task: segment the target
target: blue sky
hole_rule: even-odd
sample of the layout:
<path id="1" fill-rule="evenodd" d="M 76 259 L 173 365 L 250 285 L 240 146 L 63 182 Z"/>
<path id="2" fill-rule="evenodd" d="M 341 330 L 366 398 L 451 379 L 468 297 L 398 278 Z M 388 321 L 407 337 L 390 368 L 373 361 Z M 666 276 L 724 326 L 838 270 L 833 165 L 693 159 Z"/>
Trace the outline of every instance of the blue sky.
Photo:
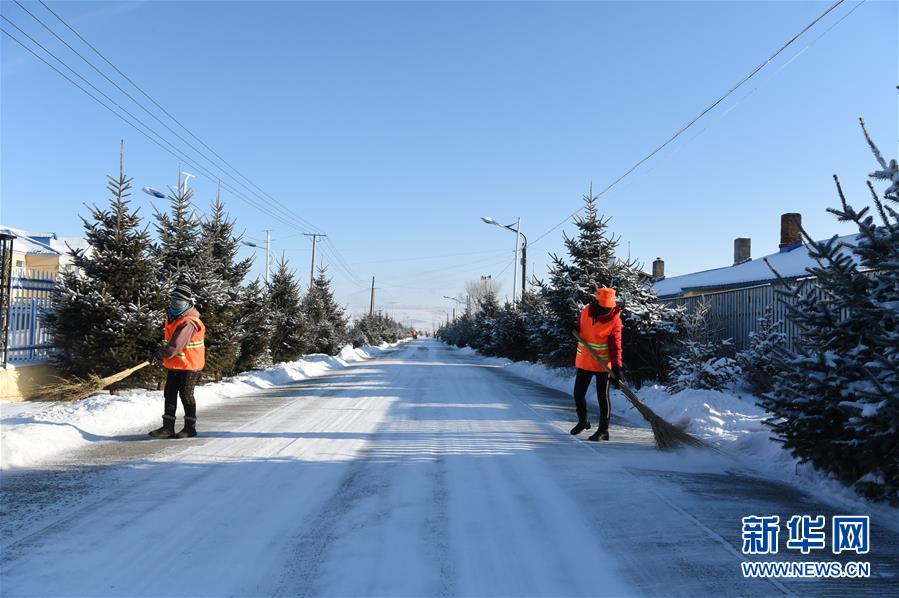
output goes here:
<path id="1" fill-rule="evenodd" d="M 379 307 L 428 325 L 453 305 L 441 297 L 462 291 L 464 281 L 491 273 L 511 288 L 513 235 L 479 222 L 485 214 L 510 223 L 518 216 L 532 241 L 576 209 L 590 181 L 601 190 L 731 86 L 831 4 L 819 2 L 375 3 L 155 2 L 133 3 L 47 2 L 60 15 L 208 145 L 260 187 L 330 237 L 324 253 L 339 299 L 354 311 L 368 306 L 367 280 L 376 275 Z M 896 154 L 897 3 L 868 0 L 838 23 L 858 3 L 847 1 L 687 133 L 604 196 L 599 205 L 622 240 L 621 251 L 649 262 L 663 256 L 670 275 L 731 264 L 733 237 L 751 236 L 754 257 L 776 250 L 781 212 L 802 212 L 807 229 L 817 237 L 849 232 L 824 211 L 836 202 L 831 175 L 839 173 L 851 197 L 865 200 L 864 176 L 875 166 L 856 123 L 861 115 L 886 154 Z M 126 169 L 138 187 L 174 185 L 178 162 L 3 36 L 0 99 L 2 222 L 6 225 L 78 235 L 85 202 L 105 202 L 105 175 L 116 170 L 118 139 L 126 139 Z M 304 282 L 308 277 L 311 244 L 299 229 L 274 220 L 226 192 L 222 196 L 242 230 L 259 240 L 270 227 L 277 256 L 283 251 Z M 129 102 L 13 3 L 4 1 L 0 10 L 117 101 Z M 529 248 L 529 266 L 540 276 L 570 223 Z M 215 196 L 216 180 L 202 176 L 191 180 L 200 208 Z M 31 1 L 26 7 L 63 33 L 58 20 Z M 138 108 L 128 108 L 177 143 L 181 143 Z M 152 199 L 139 193 L 133 201 L 149 217 Z M 100 59 L 78 44 L 99 67 Z M 334 247 L 348 266 L 338 265 Z"/>

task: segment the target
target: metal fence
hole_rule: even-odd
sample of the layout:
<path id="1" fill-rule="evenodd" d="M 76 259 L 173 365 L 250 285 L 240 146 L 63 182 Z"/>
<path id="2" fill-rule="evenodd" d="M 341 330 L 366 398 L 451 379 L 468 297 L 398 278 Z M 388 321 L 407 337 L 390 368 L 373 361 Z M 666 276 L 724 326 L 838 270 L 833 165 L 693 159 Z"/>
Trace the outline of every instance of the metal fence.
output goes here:
<path id="1" fill-rule="evenodd" d="M 784 286 L 780 284 L 765 284 L 755 286 L 684 297 L 669 298 L 660 300 L 670 305 L 684 306 L 689 314 L 694 312 L 702 301 L 708 305 L 708 325 L 719 333 L 722 339 L 732 339 L 736 351 L 748 348 L 751 333 L 758 328 L 758 320 L 764 316 L 767 308 L 772 308 L 773 320 L 780 323 L 780 330 L 786 334 L 787 346 L 792 347 L 800 332 L 798 327 L 787 317 L 788 305 L 793 305 L 798 301 L 795 297 L 777 293 Z M 801 281 L 806 285 L 816 286 L 816 279 L 810 278 Z"/>
<path id="2" fill-rule="evenodd" d="M 13 363 L 47 361 L 53 352 L 52 337 L 43 322 L 43 314 L 50 306 L 51 296 L 56 283 L 56 272 L 15 272 L 11 279 L 11 298 L 9 308 L 9 325 L 6 361 Z"/>

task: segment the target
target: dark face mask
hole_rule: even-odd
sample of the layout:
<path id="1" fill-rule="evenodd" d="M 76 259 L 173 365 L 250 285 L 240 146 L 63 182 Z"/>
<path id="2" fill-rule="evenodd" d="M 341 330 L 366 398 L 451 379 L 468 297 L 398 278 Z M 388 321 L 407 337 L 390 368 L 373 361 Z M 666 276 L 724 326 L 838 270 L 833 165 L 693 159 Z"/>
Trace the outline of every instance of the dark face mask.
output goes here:
<path id="1" fill-rule="evenodd" d="M 170 316 L 175 317 L 179 316 L 189 309 L 190 303 L 182 299 L 171 298 L 169 304 L 168 310 Z"/>
<path id="2" fill-rule="evenodd" d="M 591 302 L 591 313 L 594 317 L 597 316 L 602 316 L 607 314 L 611 312 L 612 308 L 604 307 L 600 305 L 596 299 L 592 299 Z"/>

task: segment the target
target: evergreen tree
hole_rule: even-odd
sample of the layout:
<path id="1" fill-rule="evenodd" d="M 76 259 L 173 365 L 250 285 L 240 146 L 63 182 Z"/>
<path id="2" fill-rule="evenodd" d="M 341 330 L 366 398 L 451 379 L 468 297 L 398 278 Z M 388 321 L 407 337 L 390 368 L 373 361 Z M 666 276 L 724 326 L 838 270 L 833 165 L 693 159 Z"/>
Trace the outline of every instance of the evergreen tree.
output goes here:
<path id="1" fill-rule="evenodd" d="M 625 374 L 638 382 L 647 377 L 662 377 L 666 351 L 676 336 L 681 313 L 658 302 L 646 276 L 635 261 L 616 259 L 615 254 L 619 240 L 608 232 L 609 219 L 600 217 L 597 207 L 597 197 L 592 194 L 592 186 L 584 198 L 584 214 L 576 218 L 577 237 L 564 236 L 569 262 L 553 255 L 548 281 L 537 281 L 539 297 L 531 298 L 528 335 L 539 359 L 547 364 L 567 366 L 574 363 L 576 344 L 570 332 L 577 327 L 581 309 L 589 302 L 599 287 L 616 288 L 622 310 Z"/>
<path id="2" fill-rule="evenodd" d="M 343 309 L 336 303 L 330 285 L 330 281 L 326 276 L 326 269 L 322 267 L 318 269 L 318 274 L 313 280 L 308 291 L 301 304 L 301 308 L 306 324 L 304 335 L 304 343 L 311 352 L 332 355 L 337 354 L 347 341 L 347 325 L 348 321 Z"/>
<path id="3" fill-rule="evenodd" d="M 498 331 L 497 318 L 500 308 L 495 292 L 491 290 L 483 295 L 477 303 L 477 311 L 474 320 L 474 326 L 472 332 L 471 346 L 487 355 L 500 355 L 497 350 L 496 336 Z"/>
<path id="4" fill-rule="evenodd" d="M 772 390 L 773 384 L 779 373 L 783 353 L 786 347 L 786 335 L 782 330 L 782 321 L 774 321 L 773 310 L 769 305 L 762 317 L 758 319 L 756 330 L 749 333 L 749 347 L 737 354 L 737 361 L 746 380 L 755 393 L 761 395 Z"/>
<path id="5" fill-rule="evenodd" d="M 241 285 L 252 264 L 252 258 L 235 261 L 240 245 L 240 237 L 234 235 L 234 222 L 228 219 L 224 205 L 217 196 L 211 207 L 211 215 L 200 224 L 199 243 L 200 249 L 194 257 L 195 263 L 188 268 L 196 273 L 200 283 L 195 290 L 198 300 L 198 308 L 207 328 L 206 341 L 206 370 L 218 380 L 224 375 L 234 373 L 242 341 L 249 331 L 243 318 L 246 314 L 243 302 L 254 300 Z"/>
<path id="6" fill-rule="evenodd" d="M 355 348 L 364 345 L 376 346 L 382 343 L 393 343 L 405 337 L 408 333 L 404 326 L 389 316 L 379 314 L 363 315 L 355 321 L 349 333 L 349 338 Z"/>
<path id="7" fill-rule="evenodd" d="M 842 222 L 854 222 L 859 232 L 852 243 L 841 243 L 836 236 L 825 242 L 814 242 L 803 231 L 810 254 L 818 264 L 808 270 L 817 280 L 784 292 L 798 294 L 798 304 L 789 307 L 788 316 L 802 331 L 794 349 L 786 354 L 782 374 L 764 403 L 773 416 L 768 422 L 794 456 L 832 474 L 865 495 L 899 505 L 899 315 L 899 213 L 894 206 L 899 200 L 899 171 L 895 160 L 887 164 L 862 125 L 865 136 L 881 169 L 870 177 L 892 183 L 881 199 L 869 180 L 868 184 L 877 216 L 870 214 L 870 206 L 857 210 L 848 202 L 838 180 L 834 176 L 842 207 L 828 210 Z"/>
<path id="8" fill-rule="evenodd" d="M 494 354 L 518 361 L 533 360 L 534 358 L 529 348 L 529 340 L 527 324 L 527 309 L 523 306 L 528 297 L 527 292 L 520 303 L 514 306 L 507 302 L 499 310 L 495 318 L 495 331 L 493 336 Z"/>
<path id="9" fill-rule="evenodd" d="M 243 289 L 239 315 L 239 326 L 244 332 L 240 342 L 239 350 L 234 369 L 239 372 L 272 366 L 272 353 L 270 348 L 273 332 L 269 302 L 265 289 L 257 279 Z"/>
<path id="10" fill-rule="evenodd" d="M 208 258 L 200 242 L 201 223 L 194 211 L 191 201 L 194 192 L 179 183 L 177 189 L 170 188 L 168 197 L 170 213 L 157 210 L 155 214 L 158 243 L 156 254 L 163 274 L 173 286 L 177 284 L 186 284 L 196 292 L 198 287 L 204 283 L 205 270 L 210 269 L 212 264 L 203 264 L 202 270 L 200 262 Z"/>
<path id="11" fill-rule="evenodd" d="M 722 339 L 709 321 L 709 307 L 707 301 L 701 300 L 694 312 L 684 318 L 682 337 L 678 342 L 680 349 L 671 359 L 670 372 L 671 383 L 668 388 L 673 393 L 688 389 L 722 390 L 735 381 L 740 374 L 739 365 L 727 353 L 733 349 L 731 339 Z"/>
<path id="12" fill-rule="evenodd" d="M 304 343 L 305 323 L 301 307 L 301 296 L 300 287 L 293 272 L 288 269 L 288 263 L 283 256 L 277 265 L 277 269 L 271 280 L 268 293 L 268 301 L 270 312 L 271 337 L 270 344 L 271 359 L 275 362 L 293 361 L 300 357 L 308 346 Z"/>
<path id="13" fill-rule="evenodd" d="M 71 250 L 70 254 L 75 268 L 64 271 L 60 277 L 50 310 L 45 319 L 54 337 L 54 343 L 59 349 L 55 360 L 63 373 L 70 376 L 85 377 L 91 374 L 106 376 L 132 366 L 147 358 L 158 348 L 161 338 L 160 327 L 164 316 L 165 292 L 156 262 L 151 255 L 152 242 L 136 211 L 130 211 L 129 200 L 132 179 L 124 175 L 123 160 L 120 155 L 120 171 L 118 177 L 109 176 L 107 187 L 111 195 L 109 208 L 89 207 L 91 219 L 81 218 L 90 251 Z M 138 382 L 147 383 L 153 375 L 143 370 L 117 386 L 121 387 Z"/>

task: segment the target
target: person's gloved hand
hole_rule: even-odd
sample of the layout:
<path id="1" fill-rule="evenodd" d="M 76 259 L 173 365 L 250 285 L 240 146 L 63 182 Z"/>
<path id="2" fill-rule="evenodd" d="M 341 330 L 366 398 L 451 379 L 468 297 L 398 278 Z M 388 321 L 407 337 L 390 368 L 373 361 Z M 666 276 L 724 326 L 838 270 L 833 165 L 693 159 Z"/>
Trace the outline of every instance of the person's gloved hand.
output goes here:
<path id="1" fill-rule="evenodd" d="M 610 381 L 613 386 L 617 388 L 621 388 L 622 374 L 622 368 L 618 366 L 612 366 L 612 376 L 610 377 Z"/>
<path id="2" fill-rule="evenodd" d="M 151 366 L 155 366 L 162 362 L 161 351 L 162 350 L 158 350 L 147 357 L 147 361 L 149 361 Z"/>

